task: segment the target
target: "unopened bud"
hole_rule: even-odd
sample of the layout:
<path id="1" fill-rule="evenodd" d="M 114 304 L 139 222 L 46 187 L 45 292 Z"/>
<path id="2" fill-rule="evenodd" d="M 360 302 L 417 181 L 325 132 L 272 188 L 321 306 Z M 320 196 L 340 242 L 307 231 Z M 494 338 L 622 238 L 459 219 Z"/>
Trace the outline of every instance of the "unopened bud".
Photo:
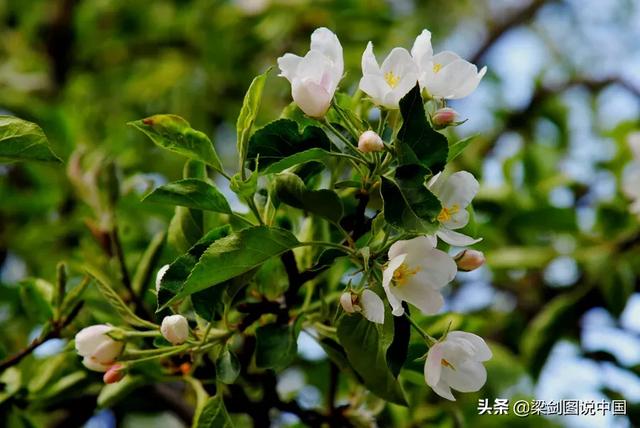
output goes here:
<path id="1" fill-rule="evenodd" d="M 350 292 L 346 292 L 341 295 L 340 299 L 340 303 L 345 312 L 352 313 L 360 311 L 360 307 L 357 304 L 357 300 L 358 296 L 355 294 Z"/>
<path id="2" fill-rule="evenodd" d="M 358 148 L 360 151 L 365 153 L 382 151 L 384 149 L 384 145 L 382 140 L 380 136 L 375 132 L 371 130 L 368 130 L 361 134 L 358 143 Z"/>
<path id="3" fill-rule="evenodd" d="M 161 326 L 161 333 L 165 339 L 174 345 L 179 345 L 183 343 L 187 340 L 189 333 L 188 323 L 185 317 L 181 315 L 173 315 L 164 317 Z"/>
<path id="4" fill-rule="evenodd" d="M 456 122 L 458 118 L 458 114 L 455 110 L 451 108 L 446 107 L 437 110 L 432 116 L 432 121 L 435 127 L 442 128 L 452 124 Z"/>
<path id="5" fill-rule="evenodd" d="M 125 367 L 121 364 L 114 364 L 108 368 L 103 377 L 104 384 L 111 384 L 119 382 L 125 375 Z"/>
<path id="6" fill-rule="evenodd" d="M 458 267 L 462 271 L 472 271 L 482 266 L 485 262 L 485 257 L 483 253 L 479 251 L 467 249 L 457 254 L 454 258 Z"/>

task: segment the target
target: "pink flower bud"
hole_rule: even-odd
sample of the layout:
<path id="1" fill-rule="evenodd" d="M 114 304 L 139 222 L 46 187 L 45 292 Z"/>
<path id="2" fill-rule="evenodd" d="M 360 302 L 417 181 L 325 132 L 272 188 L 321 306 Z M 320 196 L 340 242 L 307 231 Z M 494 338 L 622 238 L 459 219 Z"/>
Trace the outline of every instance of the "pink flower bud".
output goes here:
<path id="1" fill-rule="evenodd" d="M 436 111 L 432 116 L 432 121 L 435 126 L 440 128 L 445 127 L 457 121 L 458 117 L 458 113 L 454 109 L 450 108 L 441 108 Z"/>
<path id="2" fill-rule="evenodd" d="M 458 267 L 462 271 L 472 271 L 482 266 L 485 262 L 485 258 L 483 253 L 479 251 L 467 249 L 457 254 L 454 258 Z"/>
<path id="3" fill-rule="evenodd" d="M 375 132 L 371 130 L 368 130 L 361 134 L 358 143 L 358 148 L 360 151 L 365 153 L 382 151 L 384 149 L 384 145 L 382 140 L 380 136 Z"/>
<path id="4" fill-rule="evenodd" d="M 104 384 L 110 384 L 119 382 L 125 375 L 125 367 L 121 364 L 114 364 L 108 368 L 103 377 Z"/>

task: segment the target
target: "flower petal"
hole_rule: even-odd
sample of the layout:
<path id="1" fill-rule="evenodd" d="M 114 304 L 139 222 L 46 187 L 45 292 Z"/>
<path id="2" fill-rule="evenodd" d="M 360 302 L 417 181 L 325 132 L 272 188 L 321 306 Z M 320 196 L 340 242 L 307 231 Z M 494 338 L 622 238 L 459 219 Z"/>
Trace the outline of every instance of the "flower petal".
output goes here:
<path id="1" fill-rule="evenodd" d="M 479 183 L 472 174 L 466 171 L 459 171 L 445 178 L 439 177 L 435 180 L 431 179 L 429 188 L 438 198 L 442 203 L 444 207 L 450 208 L 457 205 L 460 210 L 465 209 L 471 202 L 479 190 Z"/>
<path id="2" fill-rule="evenodd" d="M 407 74 L 415 75 L 417 81 L 418 69 L 409 52 L 403 48 L 395 47 L 388 55 L 383 62 L 380 68 L 382 73 L 385 74 L 390 72 L 401 78 Z"/>
<path id="3" fill-rule="evenodd" d="M 436 233 L 437 236 L 444 241 L 452 246 L 463 247 L 469 246 L 481 241 L 482 238 L 475 239 L 461 233 L 448 229 L 442 226 Z"/>
<path id="4" fill-rule="evenodd" d="M 368 42 L 367 46 L 362 56 L 361 64 L 363 75 L 375 74 L 382 76 L 382 72 L 373 52 L 373 46 L 371 42 Z"/>
<path id="5" fill-rule="evenodd" d="M 454 397 L 448 384 L 442 379 L 435 385 L 431 386 L 432 388 L 438 395 L 451 401 L 456 401 L 455 397 Z"/>
<path id="6" fill-rule="evenodd" d="M 392 258 L 383 272 L 383 288 L 392 307 L 392 314 L 395 316 L 400 316 L 404 314 L 404 309 L 399 298 L 394 295 L 393 289 L 397 287 L 391 287 L 391 282 L 393 279 L 393 274 L 404 262 L 407 254 L 401 254 L 396 257 Z"/>
<path id="7" fill-rule="evenodd" d="M 412 48 L 411 49 L 411 55 L 415 61 L 418 66 L 421 67 L 433 58 L 433 50 L 431 42 L 431 34 L 428 30 L 424 29 L 418 37 L 416 38 Z"/>
<path id="8" fill-rule="evenodd" d="M 479 336 L 475 334 L 467 332 L 459 331 L 452 331 L 447 334 L 447 340 L 451 339 L 454 340 L 462 340 L 470 343 L 474 350 L 473 357 L 474 361 L 486 361 L 492 358 L 492 353 L 490 349 L 484 340 Z"/>
<path id="9" fill-rule="evenodd" d="M 333 94 L 328 93 L 323 87 L 316 83 L 308 80 L 302 81 L 296 79 L 292 84 L 292 96 L 297 105 L 300 107 L 303 112 L 309 116 L 317 118 L 323 116 L 329 108 Z"/>
<path id="10" fill-rule="evenodd" d="M 106 372 L 112 364 L 103 364 L 88 356 L 85 356 L 82 361 L 83 365 L 90 370 L 98 372 Z"/>
<path id="11" fill-rule="evenodd" d="M 111 339 L 105 334 L 112 330 L 111 326 L 104 324 L 99 324 L 87 327 L 79 331 L 75 337 L 75 345 L 77 353 L 82 356 L 91 355 L 95 350 L 98 347 L 104 342 Z"/>
<path id="12" fill-rule="evenodd" d="M 388 258 L 392 259 L 401 254 L 413 253 L 416 254 L 435 248 L 437 244 L 437 239 L 432 235 L 424 235 L 408 240 L 400 240 L 391 245 L 388 252 Z"/>
<path id="13" fill-rule="evenodd" d="M 392 292 L 400 300 L 405 301 L 417 307 L 422 313 L 429 315 L 437 313 L 441 309 L 444 304 L 444 300 L 440 292 L 424 282 L 420 282 L 415 280 L 418 276 L 417 274 L 405 284 L 397 287 L 393 287 Z"/>
<path id="14" fill-rule="evenodd" d="M 291 82 L 296 75 L 296 71 L 299 64 L 302 59 L 302 57 L 295 55 L 291 53 L 287 53 L 277 59 L 278 68 L 280 68 L 280 72 L 279 76 L 284 77 Z"/>
<path id="15" fill-rule="evenodd" d="M 415 264 L 409 262 L 407 256 L 407 264 L 413 268 L 415 266 L 420 270 L 412 277 L 408 278 L 408 284 L 415 283 L 428 286 L 435 290 L 442 288 L 454 279 L 457 272 L 457 265 L 451 256 L 445 252 L 437 249 L 431 249 L 426 252 L 419 253 L 420 260 Z"/>
<path id="16" fill-rule="evenodd" d="M 440 380 L 442 368 L 441 359 L 442 361 L 443 354 L 442 343 L 437 343 L 429 349 L 427 354 L 427 358 L 425 362 L 424 371 L 425 380 L 428 386 L 432 386 L 436 385 Z"/>
<path id="17" fill-rule="evenodd" d="M 325 27 L 322 27 L 317 29 L 312 33 L 311 38 L 310 50 L 315 51 L 319 51 L 333 62 L 341 78 L 344 69 L 343 56 L 343 50 L 338 38 L 334 33 Z"/>
<path id="18" fill-rule="evenodd" d="M 360 297 L 360 304 L 362 308 L 362 313 L 369 321 L 381 324 L 385 323 L 384 322 L 384 304 L 381 298 L 374 292 L 366 288 L 362 293 Z"/>
<path id="19" fill-rule="evenodd" d="M 487 376 L 486 368 L 479 362 L 471 360 L 467 360 L 464 364 L 455 366 L 455 370 L 448 367 L 443 368 L 442 379 L 452 388 L 461 392 L 471 392 L 478 391 L 485 384 Z"/>

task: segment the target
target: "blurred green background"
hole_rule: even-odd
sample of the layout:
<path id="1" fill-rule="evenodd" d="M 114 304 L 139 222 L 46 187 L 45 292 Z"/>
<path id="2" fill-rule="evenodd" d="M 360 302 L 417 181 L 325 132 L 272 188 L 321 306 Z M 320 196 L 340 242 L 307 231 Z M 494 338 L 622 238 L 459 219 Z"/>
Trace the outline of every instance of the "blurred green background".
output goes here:
<path id="1" fill-rule="evenodd" d="M 362 0 L 320 1 L 286 0 L 189 1 L 57 0 L 0 0 L 0 113 L 15 115 L 41 125 L 65 166 L 14 163 L 0 166 L 0 351 L 1 357 L 23 348 L 37 333 L 41 320 L 21 297 L 18 283 L 26 277 L 54 278 L 56 262 L 105 257 L 86 226 L 100 222 L 87 201 L 91 196 L 70 184 L 66 172 L 77 178 L 101 157 L 115 160 L 124 195 L 118 206 L 120 230 L 132 264 L 137 260 L 154 234 L 166 227 L 173 210 L 139 203 L 141 196 L 153 185 L 181 178 L 182 162 L 157 148 L 125 123 L 157 113 L 176 113 L 210 136 L 231 172 L 235 167 L 235 121 L 242 98 L 253 76 L 266 70 L 285 52 L 305 53 L 312 30 L 325 25 L 337 33 L 344 47 L 346 75 L 341 87 L 352 94 L 357 88 L 361 52 L 370 39 L 380 60 L 394 45 L 409 48 L 423 27 L 433 32 L 435 51 L 451 49 L 489 71 L 477 91 L 466 99 L 451 103 L 468 122 L 455 130 L 461 136 L 478 135 L 457 163 L 478 177 L 483 188 L 474 202 L 480 247 L 488 256 L 487 268 L 459 276 L 447 299 L 447 309 L 462 313 L 457 323 L 485 333 L 494 350 L 487 387 L 454 403 L 425 404 L 412 412 L 394 407 L 386 419 L 393 426 L 465 426 L 587 426 L 618 427 L 640 426 L 640 230 L 618 185 L 631 156 L 626 144 L 627 134 L 640 127 L 640 3 L 632 0 L 474 0 L 463 1 Z M 0 412 L 14 424 L 82 425 L 95 413 L 88 426 L 181 426 L 178 417 L 162 415 L 140 397 L 125 407 L 93 412 L 100 379 L 87 376 L 67 388 L 68 396 L 50 393 L 58 375 L 50 374 L 21 401 L 7 400 L 11 374 L 0 375 Z M 477 398 L 628 399 L 628 417 L 562 417 L 539 420 L 477 415 Z M 319 399 L 314 384 L 323 372 L 310 369 L 324 358 L 309 343 L 301 345 L 304 372 L 291 368 L 301 405 L 313 405 Z M 268 80 L 258 124 L 273 120 L 290 101 L 289 84 L 273 70 Z M 89 308 L 76 320 L 78 327 L 108 316 L 108 308 L 96 292 L 87 298 Z M 60 350 L 65 341 L 46 344 L 23 363 L 34 368 Z M 74 402 L 87 408 L 71 419 L 65 415 Z M 282 413 L 277 426 L 295 425 L 295 418 Z M 68 358 L 61 373 L 70 373 L 80 362 Z"/>

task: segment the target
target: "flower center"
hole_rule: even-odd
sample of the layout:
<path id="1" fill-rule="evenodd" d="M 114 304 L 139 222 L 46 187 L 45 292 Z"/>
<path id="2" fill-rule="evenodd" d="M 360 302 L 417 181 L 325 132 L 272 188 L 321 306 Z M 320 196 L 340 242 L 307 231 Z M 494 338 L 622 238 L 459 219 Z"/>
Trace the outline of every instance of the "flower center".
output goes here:
<path id="1" fill-rule="evenodd" d="M 418 272 L 420 271 L 420 268 L 418 267 L 411 269 L 403 262 L 394 272 L 393 277 L 396 286 L 405 285 L 409 279 Z"/>
<path id="2" fill-rule="evenodd" d="M 455 204 L 450 207 L 443 207 L 441 211 L 437 217 L 437 220 L 442 223 L 449 221 L 452 217 L 455 214 L 460 211 L 460 208 L 458 204 Z"/>
<path id="3" fill-rule="evenodd" d="M 433 73 L 438 73 L 441 69 L 442 68 L 442 64 L 438 63 L 435 63 L 433 66 Z"/>
<path id="4" fill-rule="evenodd" d="M 384 78 L 387 83 L 392 89 L 396 87 L 399 82 L 400 78 L 400 77 L 395 74 L 391 71 L 388 72 L 384 74 Z"/>
<path id="5" fill-rule="evenodd" d="M 443 358 L 441 361 L 441 365 L 444 367 L 448 367 L 452 369 L 453 370 L 455 370 L 454 366 L 449 362 L 447 360 Z"/>

